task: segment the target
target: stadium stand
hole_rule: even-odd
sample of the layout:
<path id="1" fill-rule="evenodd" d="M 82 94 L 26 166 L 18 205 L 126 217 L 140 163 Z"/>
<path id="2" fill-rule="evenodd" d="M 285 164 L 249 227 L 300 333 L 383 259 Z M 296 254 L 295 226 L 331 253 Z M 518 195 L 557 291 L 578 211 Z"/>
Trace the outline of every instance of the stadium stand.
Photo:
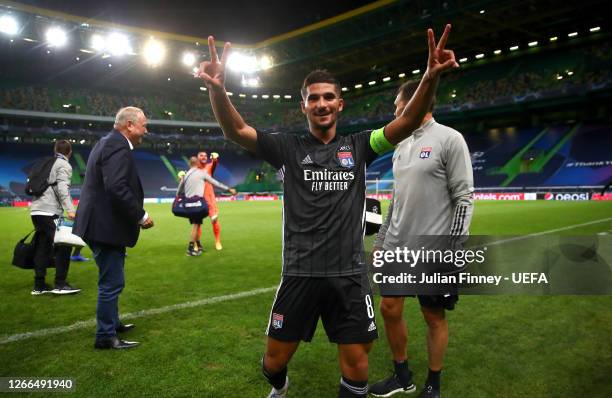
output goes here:
<path id="1" fill-rule="evenodd" d="M 599 125 L 576 126 L 564 125 L 555 125 L 543 128 L 509 129 L 505 131 L 496 128 L 485 133 L 463 132 L 471 152 L 476 187 L 517 187 L 603 185 L 612 175 L 612 160 L 609 149 L 612 148 L 612 137 L 609 133 L 610 127 Z M 387 154 L 374 162 L 368 170 L 368 179 L 392 180 L 392 154 Z M 378 184 L 378 189 L 389 189 L 391 182 Z"/>
<path id="2" fill-rule="evenodd" d="M 476 187 L 514 187 L 604 185 L 612 174 L 612 160 L 609 150 L 612 146 L 612 137 L 609 125 L 556 124 L 531 128 L 513 129 L 493 129 L 482 133 L 471 131 L 463 132 L 471 152 Z M 241 150 L 226 150 L 221 152 L 221 161 L 215 173 L 217 179 L 244 192 L 276 192 L 281 190 L 276 174 L 269 166 Z M 197 151 L 170 154 L 148 149 L 136 149 L 135 157 L 147 197 L 172 197 L 177 184 L 176 173 L 187 168 L 187 159 Z M 28 171 L 36 159 L 47 155 L 51 144 L 0 143 L 0 194 L 23 196 L 23 189 Z M 367 180 L 387 180 L 382 182 L 369 184 L 369 190 L 388 190 L 392 184 L 392 152 L 377 159 L 368 169 Z M 88 147 L 77 145 L 71 163 L 74 169 L 73 178 L 73 194 L 78 197 L 80 180 L 89 151 Z"/>
<path id="3" fill-rule="evenodd" d="M 437 100 L 437 113 L 444 113 L 566 96 L 590 90 L 599 90 L 610 86 L 611 82 L 609 72 L 605 66 L 610 63 L 609 44 L 603 45 L 589 45 L 576 48 L 542 52 L 520 57 L 510 57 L 498 62 L 478 63 L 451 74 L 441 82 Z M 142 108 L 151 119 L 163 119 L 213 122 L 214 118 L 207 98 L 200 93 L 188 93 L 130 92 L 119 95 L 115 92 L 97 89 L 57 87 L 43 87 L 6 79 L 0 85 L 0 108 L 49 112 L 75 113 L 99 116 L 113 116 L 117 109 L 128 103 Z M 235 105 L 248 121 L 262 129 L 305 130 L 304 118 L 296 102 L 282 99 L 270 99 L 234 98 Z M 397 81 L 370 90 L 364 89 L 345 93 L 346 105 L 341 121 L 341 125 L 358 125 L 369 122 L 389 120 L 393 114 Z"/>
<path id="4" fill-rule="evenodd" d="M 187 158 L 196 152 L 169 155 L 148 150 L 136 149 L 134 155 L 141 180 L 146 197 L 173 197 L 177 186 L 176 171 L 187 169 Z M 25 197 L 24 190 L 26 178 L 30 169 L 37 159 L 49 155 L 53 145 L 0 143 L 0 193 L 8 197 Z M 249 181 L 248 176 L 251 170 L 266 169 L 262 162 L 243 152 L 225 151 L 220 153 L 220 162 L 215 172 L 215 178 L 230 186 L 234 186 Z M 75 146 L 73 155 L 70 162 L 73 167 L 72 195 L 78 199 L 80 193 L 81 176 L 85 170 L 85 164 L 82 160 L 88 158 L 90 148 L 82 146 Z M 261 191 L 279 190 L 277 185 L 264 186 Z"/>

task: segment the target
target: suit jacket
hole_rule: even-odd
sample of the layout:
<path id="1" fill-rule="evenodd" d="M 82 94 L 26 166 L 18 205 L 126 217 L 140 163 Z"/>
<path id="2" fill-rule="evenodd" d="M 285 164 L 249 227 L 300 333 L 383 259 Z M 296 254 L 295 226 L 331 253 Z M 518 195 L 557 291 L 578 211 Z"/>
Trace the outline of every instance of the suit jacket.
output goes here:
<path id="1" fill-rule="evenodd" d="M 137 242 L 140 230 L 140 220 L 144 217 L 145 211 L 143 207 L 144 194 L 130 147 L 126 138 L 115 129 L 99 141 L 92 150 L 88 159 L 86 173 L 77 210 L 73 233 L 81 237 L 86 241 L 92 241 L 122 247 L 133 247 Z"/>

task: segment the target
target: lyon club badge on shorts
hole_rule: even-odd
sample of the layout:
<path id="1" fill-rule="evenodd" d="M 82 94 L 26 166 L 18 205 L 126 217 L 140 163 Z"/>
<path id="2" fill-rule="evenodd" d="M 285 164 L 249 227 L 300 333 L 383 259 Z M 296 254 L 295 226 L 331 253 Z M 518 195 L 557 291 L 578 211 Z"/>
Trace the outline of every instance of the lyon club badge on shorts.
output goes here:
<path id="1" fill-rule="evenodd" d="M 421 159 L 425 159 L 430 157 L 432 150 L 432 148 L 430 147 L 423 147 L 421 148 L 420 157 Z"/>
<path id="2" fill-rule="evenodd" d="M 272 325 L 274 329 L 281 329 L 283 325 L 283 315 L 279 314 L 273 313 L 272 320 Z"/>
<path id="3" fill-rule="evenodd" d="M 337 156 L 340 163 L 343 167 L 349 168 L 354 166 L 354 161 L 352 156 L 352 152 L 347 152 L 343 151 L 341 152 L 337 152 Z"/>

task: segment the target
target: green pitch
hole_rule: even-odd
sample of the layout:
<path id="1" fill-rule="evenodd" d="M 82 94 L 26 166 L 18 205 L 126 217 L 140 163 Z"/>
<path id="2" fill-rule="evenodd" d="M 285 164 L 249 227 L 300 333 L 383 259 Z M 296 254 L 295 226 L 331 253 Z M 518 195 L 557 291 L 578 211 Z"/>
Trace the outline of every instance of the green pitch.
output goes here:
<path id="1" fill-rule="evenodd" d="M 205 220 L 203 242 L 206 250 L 201 257 L 185 257 L 189 228 L 187 221 L 172 217 L 168 205 L 147 205 L 156 227 L 142 233 L 138 247 L 129 250 L 126 265 L 126 286 L 119 306 L 123 314 L 146 311 L 133 320 L 137 327 L 124 337 L 142 342 L 140 347 L 124 352 L 93 350 L 94 326 L 76 324 L 73 330 L 50 331 L 95 318 L 97 268 L 93 262 L 71 264 L 69 283 L 84 289 L 80 295 L 66 297 L 32 296 L 33 272 L 17 269 L 9 264 L 15 242 L 32 228 L 27 209 L 0 208 L 3 236 L 0 247 L 3 271 L 0 280 L 0 377 L 72 377 L 76 382 L 76 391 L 70 396 L 89 397 L 195 396 L 200 397 L 265 397 L 270 388 L 260 374 L 259 362 L 264 348 L 264 334 L 275 288 L 280 278 L 281 242 L 281 202 L 219 203 L 224 251 L 214 252 L 210 224 Z M 448 314 L 451 336 L 442 380 L 445 397 L 612 397 L 612 297 L 547 296 L 543 297 L 499 296 L 462 296 L 456 310 Z M 599 220 L 608 220 L 558 232 L 571 235 L 612 232 L 612 203 L 580 202 L 477 202 L 471 234 L 519 235 L 552 230 Z M 312 343 L 302 345 L 289 366 L 290 397 L 335 397 L 339 378 L 336 352 L 320 326 Z M 404 314 L 409 325 L 409 355 L 418 389 L 422 386 L 427 370 L 424 323 L 415 300 L 408 300 Z M 377 312 L 380 336 L 370 356 L 370 382 L 387 376 L 391 368 L 382 319 Z M 53 282 L 54 270 L 50 269 L 46 282 Z M 34 337 L 20 334 L 35 331 Z M 237 297 L 227 295 L 250 292 Z M 90 258 L 89 249 L 82 252 Z"/>

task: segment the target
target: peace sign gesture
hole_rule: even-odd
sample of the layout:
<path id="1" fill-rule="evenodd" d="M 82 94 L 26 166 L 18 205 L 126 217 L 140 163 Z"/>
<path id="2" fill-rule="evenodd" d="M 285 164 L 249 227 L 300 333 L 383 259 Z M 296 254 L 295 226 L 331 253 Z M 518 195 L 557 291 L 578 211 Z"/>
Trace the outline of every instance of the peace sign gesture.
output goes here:
<path id="1" fill-rule="evenodd" d="M 220 62 L 217 53 L 214 38 L 209 35 L 208 40 L 209 51 L 211 59 L 201 63 L 199 69 L 194 76 L 202 78 L 209 89 L 217 89 L 222 90 L 224 89 L 225 75 L 225 67 L 228 55 L 232 44 L 226 41 Z"/>
<path id="2" fill-rule="evenodd" d="M 432 28 L 427 30 L 429 51 L 428 64 L 427 63 L 428 72 L 432 77 L 436 77 L 443 72 L 453 68 L 459 67 L 458 63 L 456 62 L 454 52 L 451 50 L 446 50 L 445 46 L 447 42 L 449 33 L 451 29 L 451 25 L 447 24 L 437 46 L 435 40 Z"/>

